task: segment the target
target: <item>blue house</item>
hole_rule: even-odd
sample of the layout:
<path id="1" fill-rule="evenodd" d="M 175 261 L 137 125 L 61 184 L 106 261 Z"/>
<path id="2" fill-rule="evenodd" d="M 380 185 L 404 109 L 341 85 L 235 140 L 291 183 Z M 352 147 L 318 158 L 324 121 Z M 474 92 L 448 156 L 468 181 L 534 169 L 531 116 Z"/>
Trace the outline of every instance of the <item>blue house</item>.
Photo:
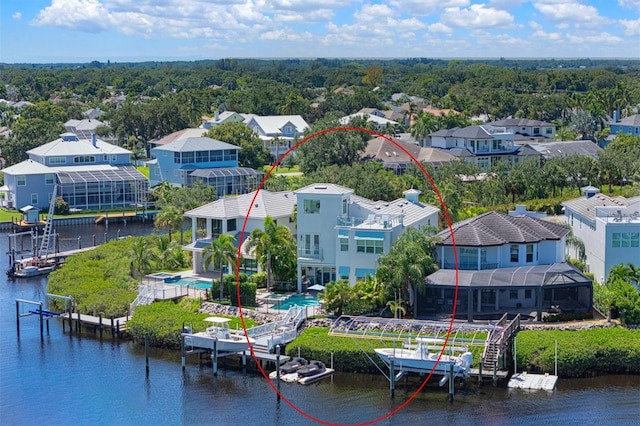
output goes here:
<path id="1" fill-rule="evenodd" d="M 29 159 L 4 169 L 5 184 L 0 190 L 4 195 L 2 206 L 19 209 L 28 205 L 47 210 L 56 185 L 56 196 L 61 197 L 68 203 L 70 208 L 82 209 L 95 208 L 99 209 L 125 207 L 146 202 L 148 190 L 148 180 L 135 167 L 131 166 L 130 151 L 103 141 L 92 135 L 90 139 L 80 139 L 75 133 L 64 133 L 58 139 L 28 151 Z"/>
<path id="2" fill-rule="evenodd" d="M 191 186 L 197 179 L 208 185 L 216 186 L 217 196 L 247 193 L 256 190 L 262 178 L 263 173 L 250 168 L 238 167 L 238 157 L 239 147 L 228 143 L 206 137 L 198 137 L 188 136 L 151 149 L 151 154 L 154 159 L 148 162 L 150 177 L 150 185 L 154 186 L 164 181 L 176 186 Z"/>
<path id="3" fill-rule="evenodd" d="M 638 136 L 640 135 L 640 114 L 635 114 L 616 121 L 615 119 L 612 121 L 608 122 L 611 130 L 611 135 L 615 135 L 621 133 L 625 133 L 633 135 Z"/>

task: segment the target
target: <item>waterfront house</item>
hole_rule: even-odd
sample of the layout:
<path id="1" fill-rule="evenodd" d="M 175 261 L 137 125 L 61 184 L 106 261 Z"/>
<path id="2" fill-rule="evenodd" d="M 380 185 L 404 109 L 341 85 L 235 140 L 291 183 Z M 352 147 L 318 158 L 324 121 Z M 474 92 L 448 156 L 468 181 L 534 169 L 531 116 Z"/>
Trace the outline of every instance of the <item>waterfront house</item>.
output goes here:
<path id="1" fill-rule="evenodd" d="M 512 216 L 495 212 L 490 212 L 456 223 L 449 229 L 443 230 L 437 235 L 440 239 L 436 246 L 436 260 L 440 269 L 426 278 L 426 287 L 423 297 L 419 299 L 418 312 L 423 315 L 452 314 L 455 292 L 458 291 L 455 307 L 457 317 L 465 318 L 469 321 L 498 317 L 505 313 L 535 313 L 536 319 L 541 320 L 543 311 L 557 308 L 567 311 L 589 311 L 592 303 L 592 281 L 572 265 L 564 262 L 566 237 L 570 230 L 564 226 L 526 215 Z M 458 267 L 456 272 L 454 250 L 457 255 Z"/>
<path id="2" fill-rule="evenodd" d="M 221 198 L 186 212 L 185 217 L 190 218 L 192 225 L 192 243 L 182 247 L 193 254 L 193 272 L 198 273 L 203 272 L 203 259 L 202 254 L 205 248 L 210 246 L 212 240 L 216 238 L 221 234 L 230 234 L 234 236 L 237 244 L 244 244 L 252 231 L 256 229 L 262 229 L 265 217 L 269 216 L 279 225 L 286 225 L 295 235 L 295 224 L 292 220 L 296 198 L 292 192 L 272 192 L 262 189 L 256 196 L 255 191 L 237 196 Z M 240 271 L 249 273 L 258 272 L 258 267 L 252 254 L 241 249 L 242 257 L 240 264 Z M 242 242 L 240 239 L 245 221 L 245 216 L 247 220 Z M 252 201 L 254 206 L 247 217 Z"/>
<path id="3" fill-rule="evenodd" d="M 297 203 L 298 291 L 304 291 L 309 285 L 318 284 L 324 285 L 338 279 L 347 279 L 352 285 L 370 275 L 375 275 L 378 257 L 390 251 L 391 246 L 407 227 L 420 228 L 430 226 L 437 227 L 439 209 L 431 205 L 420 203 L 418 199 L 420 191 L 414 190 L 405 191 L 405 198 L 389 201 L 374 201 L 355 195 L 352 189 L 333 184 L 316 183 L 295 191 Z"/>
<path id="4" fill-rule="evenodd" d="M 202 136 L 191 136 L 191 132 L 185 132 L 181 135 L 178 135 L 167 143 L 161 144 L 156 141 L 156 146 L 150 150 L 153 160 L 148 161 L 150 186 L 154 186 L 164 181 L 176 186 L 191 186 L 195 181 L 199 180 L 208 185 L 215 186 L 217 195 L 221 197 L 226 195 L 247 193 L 256 189 L 261 181 L 263 173 L 250 168 L 238 167 L 238 154 L 240 147 L 221 141 Z"/>
<path id="5" fill-rule="evenodd" d="M 393 128 L 398 126 L 400 124 L 398 122 L 384 117 L 384 116 L 379 115 L 372 112 L 368 113 L 363 112 L 360 112 L 342 117 L 338 120 L 341 125 L 348 125 L 354 119 L 358 118 L 362 118 L 366 119 L 367 123 L 372 123 L 376 131 L 381 132 L 389 128 Z"/>
<path id="6" fill-rule="evenodd" d="M 5 184 L 0 190 L 4 193 L 3 206 L 10 208 L 20 208 L 29 205 L 48 210 L 54 188 L 57 184 L 57 197 L 61 197 L 68 203 L 70 208 L 79 209 L 128 207 L 132 205 L 144 204 L 147 200 L 148 184 L 147 178 L 131 165 L 130 151 L 98 139 L 94 134 L 88 139 L 82 139 L 73 133 L 64 133 L 56 140 L 27 151 L 29 159 L 4 169 Z"/>
<path id="7" fill-rule="evenodd" d="M 457 128 L 439 130 L 430 134 L 427 140 L 427 146 L 447 150 L 451 155 L 478 165 L 481 169 L 486 170 L 500 161 L 511 163 L 517 161 L 520 147 L 514 143 L 515 134 L 504 127 L 496 127 L 489 125 L 482 125 L 478 126 L 468 126 L 464 128 Z"/>
<path id="8" fill-rule="evenodd" d="M 598 187 L 588 186 L 582 188 L 585 196 L 563 202 L 565 217 L 572 230 L 574 235 L 584 243 L 586 259 L 586 269 L 593 274 L 597 282 L 604 283 L 612 267 L 621 263 L 630 263 L 640 268 L 640 197 L 626 198 L 621 196 L 611 197 L 599 193 Z"/>

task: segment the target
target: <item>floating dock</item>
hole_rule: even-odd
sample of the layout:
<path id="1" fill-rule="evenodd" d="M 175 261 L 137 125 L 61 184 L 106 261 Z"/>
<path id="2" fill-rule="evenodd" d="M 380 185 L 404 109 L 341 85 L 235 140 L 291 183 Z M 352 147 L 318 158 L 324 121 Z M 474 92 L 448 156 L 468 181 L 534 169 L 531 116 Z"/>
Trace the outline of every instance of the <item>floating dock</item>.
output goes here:
<path id="1" fill-rule="evenodd" d="M 547 374 L 531 374 L 526 372 L 513 374 L 507 385 L 508 388 L 513 388 L 537 390 L 544 390 L 551 391 L 555 389 L 558 378 L 558 376 Z"/>

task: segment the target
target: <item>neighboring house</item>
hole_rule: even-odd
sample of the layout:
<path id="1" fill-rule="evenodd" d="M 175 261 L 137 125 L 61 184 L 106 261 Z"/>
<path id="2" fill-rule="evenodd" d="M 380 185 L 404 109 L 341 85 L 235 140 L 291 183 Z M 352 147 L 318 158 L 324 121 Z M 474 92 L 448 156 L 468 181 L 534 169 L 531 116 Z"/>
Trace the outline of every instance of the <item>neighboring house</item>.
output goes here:
<path id="1" fill-rule="evenodd" d="M 154 186 L 164 181 L 176 186 L 190 186 L 197 180 L 216 187 L 217 196 L 236 195 L 251 192 L 257 188 L 262 178 L 263 173 L 250 168 L 238 167 L 238 157 L 239 147 L 228 143 L 206 137 L 187 136 L 177 138 L 171 142 L 151 148 L 151 155 L 154 159 L 147 162 L 149 167 L 150 185 Z"/>
<path id="2" fill-rule="evenodd" d="M 286 150 L 292 146 L 291 142 L 310 127 L 303 118 L 299 115 L 262 116 L 252 115 L 245 115 L 245 123 L 264 141 L 265 147 L 269 148 L 272 157 L 278 159 Z M 279 143 L 271 143 L 275 139 Z M 283 146 L 280 145 L 280 141 L 284 142 Z"/>
<path id="3" fill-rule="evenodd" d="M 407 121 L 408 114 L 399 107 L 391 104 L 386 106 L 390 109 L 383 110 L 375 108 L 363 108 L 355 114 L 364 114 L 373 115 L 393 121 L 400 123 L 408 124 L 404 122 Z"/>
<path id="4" fill-rule="evenodd" d="M 68 203 L 70 208 L 78 209 L 128 207 L 132 205 L 144 204 L 147 200 L 148 184 L 147 178 L 131 165 L 131 152 L 125 149 L 100 140 L 94 135 L 89 139 L 81 139 L 73 133 L 65 133 L 58 139 L 28 151 L 29 159 L 3 170 L 5 184 L 0 190 L 5 195 L 3 200 L 4 206 L 17 209 L 30 205 L 47 210 L 55 186 L 57 185 L 57 197 L 61 197 Z"/>
<path id="5" fill-rule="evenodd" d="M 405 152 L 393 143 L 382 137 L 377 137 L 368 141 L 365 149 L 361 156 L 362 160 L 372 160 L 380 162 L 385 168 L 394 171 L 395 174 L 403 174 L 408 165 L 413 163 L 412 158 Z M 456 159 L 456 157 L 445 150 L 434 148 L 424 148 L 414 144 L 397 141 L 398 145 L 402 147 L 421 163 L 428 163 L 436 167 Z"/>
<path id="6" fill-rule="evenodd" d="M 158 138 L 148 141 L 149 153 L 151 159 L 151 150 L 156 147 L 166 145 L 175 141 L 178 140 L 190 137 L 202 137 L 207 132 L 201 128 L 186 128 Z"/>
<path id="7" fill-rule="evenodd" d="M 104 114 L 104 113 L 101 109 L 97 108 L 92 108 L 88 110 L 83 112 L 83 115 L 88 119 L 94 120 L 99 118 L 100 116 Z"/>
<path id="8" fill-rule="evenodd" d="M 214 117 L 203 122 L 202 127 L 207 130 L 214 127 L 227 123 L 238 122 L 245 122 L 245 116 L 239 113 L 232 111 L 224 111 L 220 113 L 216 111 Z"/>
<path id="9" fill-rule="evenodd" d="M 517 161 L 520 147 L 514 143 L 514 134 L 503 127 L 496 127 L 488 125 L 478 125 L 461 128 L 444 129 L 431 133 L 427 139 L 427 144 L 431 147 L 445 149 L 452 155 L 478 165 L 481 169 L 486 170 L 500 161 L 505 161 L 511 163 Z"/>
<path id="10" fill-rule="evenodd" d="M 391 120 L 379 115 L 372 113 L 357 113 L 346 116 L 339 119 L 339 123 L 342 125 L 348 125 L 352 119 L 357 118 L 365 118 L 368 123 L 373 123 L 376 131 L 380 132 L 390 127 L 396 127 L 399 123 L 396 121 Z"/>
<path id="11" fill-rule="evenodd" d="M 513 118 L 509 118 L 486 123 L 489 125 L 497 127 L 504 127 L 509 131 L 517 135 L 523 136 L 531 140 L 544 140 L 546 139 L 553 140 L 556 132 L 556 125 L 546 122 L 537 120 Z"/>
<path id="12" fill-rule="evenodd" d="M 416 228 L 431 226 L 437 227 L 439 208 L 418 202 L 419 191 L 415 190 L 404 191 L 406 198 L 389 202 L 381 201 L 373 201 L 354 195 L 353 190 L 334 184 L 316 183 L 295 191 L 297 202 L 298 286 L 298 291 L 306 290 L 308 285 L 317 284 L 326 284 L 337 279 L 347 279 L 352 285 L 370 275 L 375 275 L 378 257 L 389 252 L 392 245 L 408 226 Z"/>
<path id="13" fill-rule="evenodd" d="M 452 313 L 454 296 L 457 289 L 456 315 L 471 320 L 498 317 L 505 313 L 534 313 L 539 321 L 543 311 L 557 305 L 563 310 L 587 311 L 592 307 L 592 281 L 573 266 L 564 262 L 566 236 L 570 230 L 561 225 L 528 216 L 512 216 L 495 212 L 489 212 L 482 215 L 459 222 L 438 234 L 440 241 L 436 246 L 436 260 L 440 269 L 427 277 L 425 294 L 419 301 L 418 310 L 421 315 Z M 458 268 L 456 273 L 454 250 L 457 254 Z"/>
<path id="14" fill-rule="evenodd" d="M 640 264 L 640 196 L 631 198 L 617 197 L 610 197 L 599 193 L 598 188 L 588 186 L 581 189 L 586 196 L 563 202 L 565 217 L 573 232 L 574 236 L 584 242 L 587 268 L 589 272 L 593 273 L 596 280 L 601 283 L 605 282 L 612 267 L 621 263 L 630 263 L 639 268 Z"/>
<path id="15" fill-rule="evenodd" d="M 611 131 L 611 135 L 615 135 L 621 133 L 632 134 L 630 135 L 640 136 L 640 114 L 636 114 L 624 118 L 619 120 L 615 119 L 607 123 L 609 126 Z M 615 114 L 615 115 L 617 119 L 617 114 Z"/>
<path id="16" fill-rule="evenodd" d="M 557 141 L 553 142 L 531 143 L 524 145 L 536 151 L 540 155 L 542 159 L 547 160 L 556 157 L 561 157 L 575 155 L 579 155 L 588 156 L 598 160 L 599 151 L 603 151 L 598 145 L 589 140 L 579 140 L 577 141 Z"/>
<path id="17" fill-rule="evenodd" d="M 65 129 L 69 132 L 75 134 L 80 139 L 90 139 L 92 135 L 96 133 L 96 128 L 104 124 L 102 121 L 94 119 L 84 119 L 80 120 L 74 119 L 69 119 L 64 125 Z"/>
<path id="18" fill-rule="evenodd" d="M 193 253 L 193 272 L 198 273 L 203 273 L 203 250 L 210 245 L 212 240 L 221 234 L 232 234 L 236 239 L 236 244 L 241 243 L 243 246 L 241 250 L 242 256 L 240 264 L 240 271 L 250 273 L 258 271 L 258 267 L 252 253 L 245 254 L 244 246 L 249 236 L 254 229 L 262 229 L 264 220 L 268 216 L 272 217 L 277 224 L 287 226 L 295 236 L 295 224 L 292 220 L 296 198 L 292 192 L 279 192 L 273 193 L 266 190 L 261 190 L 256 197 L 255 191 L 235 197 L 222 198 L 186 212 L 185 216 L 192 220 L 192 243 L 183 248 Z M 239 241 L 245 220 L 246 216 L 247 222 L 244 230 L 243 241 Z M 247 217 L 252 201 L 254 206 Z"/>

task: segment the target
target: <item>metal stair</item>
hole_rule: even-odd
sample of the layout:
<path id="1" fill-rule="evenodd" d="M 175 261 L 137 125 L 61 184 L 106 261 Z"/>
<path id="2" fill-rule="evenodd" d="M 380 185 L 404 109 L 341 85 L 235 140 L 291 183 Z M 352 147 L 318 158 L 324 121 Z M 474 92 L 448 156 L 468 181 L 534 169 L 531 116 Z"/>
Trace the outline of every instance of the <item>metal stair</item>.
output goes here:
<path id="1" fill-rule="evenodd" d="M 51 237 L 53 226 L 53 219 L 57 194 L 58 185 L 55 183 L 51 197 L 48 214 L 45 225 L 42 239 L 40 249 L 38 253 L 38 257 L 46 259 L 49 253 Z"/>

